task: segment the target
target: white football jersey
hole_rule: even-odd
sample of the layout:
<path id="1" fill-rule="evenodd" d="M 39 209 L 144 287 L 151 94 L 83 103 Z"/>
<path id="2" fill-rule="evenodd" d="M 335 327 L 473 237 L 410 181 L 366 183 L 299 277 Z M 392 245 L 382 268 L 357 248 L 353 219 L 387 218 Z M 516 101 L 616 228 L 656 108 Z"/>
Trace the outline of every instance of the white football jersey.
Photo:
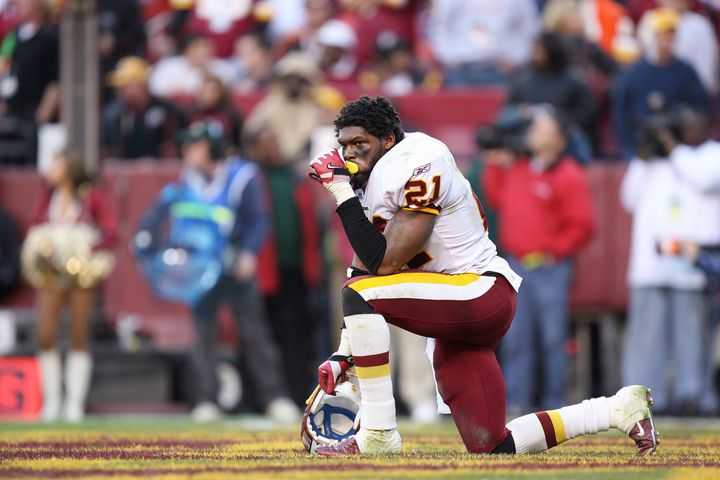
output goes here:
<path id="1" fill-rule="evenodd" d="M 496 272 L 504 276 L 517 291 L 522 280 L 497 253 L 496 247 L 489 237 L 484 213 L 468 182 L 457 166 L 447 146 L 442 142 L 423 133 L 407 133 L 404 139 L 387 152 L 376 164 L 370 176 L 365 192 L 358 192 L 367 216 L 381 231 L 400 209 L 423 212 L 437 216 L 433 231 L 425 249 L 408 263 L 407 267 L 448 274 Z"/>

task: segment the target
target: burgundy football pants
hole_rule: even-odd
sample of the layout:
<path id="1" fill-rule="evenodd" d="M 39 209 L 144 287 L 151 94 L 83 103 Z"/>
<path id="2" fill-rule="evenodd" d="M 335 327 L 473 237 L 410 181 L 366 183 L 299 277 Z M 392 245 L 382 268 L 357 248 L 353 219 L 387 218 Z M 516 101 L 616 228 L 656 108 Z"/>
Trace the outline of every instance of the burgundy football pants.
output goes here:
<path id="1" fill-rule="evenodd" d="M 473 453 L 491 453 L 509 434 L 505 427 L 506 399 L 504 379 L 495 354 L 498 343 L 509 327 L 515 312 L 516 292 L 504 277 L 494 274 L 479 275 L 471 274 L 449 275 L 416 271 L 410 271 L 387 276 L 363 276 L 350 280 L 345 286 L 355 291 L 379 314 L 383 315 L 387 322 L 419 335 L 436 339 L 433 364 L 439 392 L 450 410 L 467 450 Z"/>

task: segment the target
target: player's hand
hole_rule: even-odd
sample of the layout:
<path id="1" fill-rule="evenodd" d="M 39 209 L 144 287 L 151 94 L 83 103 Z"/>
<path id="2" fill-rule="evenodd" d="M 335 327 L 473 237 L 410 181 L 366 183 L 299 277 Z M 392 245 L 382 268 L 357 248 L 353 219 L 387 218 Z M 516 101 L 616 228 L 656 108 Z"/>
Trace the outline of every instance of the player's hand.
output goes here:
<path id="1" fill-rule="evenodd" d="M 336 385 L 339 378 L 353 365 L 351 357 L 337 354 L 336 353 L 318 367 L 318 384 L 327 394 L 334 394 Z"/>
<path id="2" fill-rule="evenodd" d="M 309 173 L 310 178 L 320 183 L 335 197 L 338 204 L 339 205 L 355 195 L 350 182 L 351 173 L 337 149 L 333 149 L 329 151 L 319 155 L 309 162 L 313 171 Z"/>
<path id="3" fill-rule="evenodd" d="M 308 174 L 313 179 L 321 183 L 326 187 L 331 184 L 341 182 L 349 183 L 350 179 L 350 173 L 344 161 L 341 157 L 338 149 L 333 149 L 316 156 L 310 163 L 310 167 L 314 170 Z"/>

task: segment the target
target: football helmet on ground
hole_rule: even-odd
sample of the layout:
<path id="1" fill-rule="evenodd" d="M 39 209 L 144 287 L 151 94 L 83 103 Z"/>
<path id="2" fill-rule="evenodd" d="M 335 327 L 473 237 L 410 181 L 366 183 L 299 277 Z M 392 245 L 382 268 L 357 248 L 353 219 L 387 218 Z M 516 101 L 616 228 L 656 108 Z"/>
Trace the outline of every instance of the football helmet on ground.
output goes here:
<path id="1" fill-rule="evenodd" d="M 318 386 L 306 402 L 307 406 L 303 415 L 301 425 L 301 439 L 307 451 L 312 453 L 317 446 L 335 444 L 349 437 L 357 432 L 360 427 L 360 391 L 356 372 L 352 367 L 339 380 L 336 386 L 334 395 L 327 393 Z"/>

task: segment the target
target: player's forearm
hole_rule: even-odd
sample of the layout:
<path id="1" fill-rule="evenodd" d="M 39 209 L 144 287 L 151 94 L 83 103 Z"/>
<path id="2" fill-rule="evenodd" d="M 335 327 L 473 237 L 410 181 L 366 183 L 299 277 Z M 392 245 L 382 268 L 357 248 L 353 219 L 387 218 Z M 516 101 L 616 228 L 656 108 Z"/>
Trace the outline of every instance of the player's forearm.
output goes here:
<path id="1" fill-rule="evenodd" d="M 336 210 L 348 238 L 358 259 L 366 266 L 368 272 L 376 275 L 383 261 L 387 247 L 387 242 L 383 235 L 366 217 L 358 198 L 354 196 L 341 204 Z"/>

